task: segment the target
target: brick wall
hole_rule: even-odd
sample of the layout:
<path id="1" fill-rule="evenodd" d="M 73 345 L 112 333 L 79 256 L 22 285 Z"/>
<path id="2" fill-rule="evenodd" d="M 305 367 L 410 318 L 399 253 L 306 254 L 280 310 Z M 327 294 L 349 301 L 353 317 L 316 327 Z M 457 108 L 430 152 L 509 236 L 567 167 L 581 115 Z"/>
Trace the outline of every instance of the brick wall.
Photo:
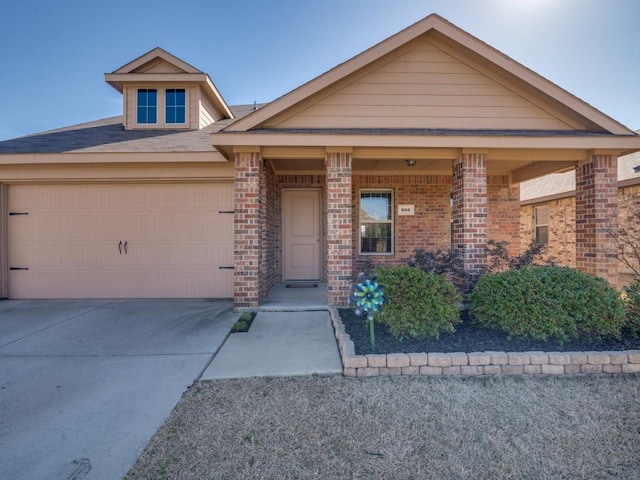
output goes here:
<path id="1" fill-rule="evenodd" d="M 352 266 L 353 262 L 352 241 L 352 154 L 344 152 L 327 152 L 325 160 L 327 174 L 326 179 L 326 189 L 327 227 L 326 231 L 327 253 L 327 277 L 328 299 L 329 305 L 346 305 L 350 292 L 350 285 L 352 281 Z"/>
<path id="2" fill-rule="evenodd" d="M 618 261 L 609 253 L 614 246 L 607 231 L 615 231 L 617 227 L 618 213 L 617 182 L 617 157 L 609 154 L 594 154 L 590 161 L 580 163 L 576 168 L 576 264 L 579 269 L 593 275 L 607 279 L 617 279 Z"/>
<path id="3" fill-rule="evenodd" d="M 235 168 L 234 196 L 235 202 L 234 229 L 234 304 L 239 307 L 256 307 L 259 303 L 261 289 L 259 272 L 262 261 L 262 254 L 261 245 L 264 217 L 261 209 L 263 173 L 263 164 L 260 152 L 243 152 L 234 154 Z"/>
<path id="4" fill-rule="evenodd" d="M 520 232 L 521 236 L 521 248 L 523 249 L 535 238 L 534 225 L 534 207 L 542 205 L 548 206 L 549 216 L 549 244 L 547 250 L 547 257 L 553 258 L 559 265 L 576 268 L 575 213 L 575 196 L 569 197 L 533 205 L 522 205 L 521 210 Z M 640 195 L 640 185 L 618 189 L 619 217 L 620 226 L 629 221 L 625 209 L 624 196 L 634 194 Z M 610 279 L 612 284 L 618 287 L 625 285 L 633 280 L 633 276 L 625 267 L 620 264 L 617 278 Z"/>
<path id="5" fill-rule="evenodd" d="M 464 153 L 453 162 L 453 186 L 452 190 L 453 204 L 453 235 L 452 246 L 462 257 L 466 277 L 457 279 L 457 286 L 468 292 L 486 266 L 487 258 L 486 247 L 488 238 L 487 223 L 487 179 L 486 160 L 484 154 L 470 153 Z"/>
<path id="6" fill-rule="evenodd" d="M 488 239 L 498 242 L 503 241 L 507 242 L 510 255 L 516 255 L 520 253 L 520 200 L 519 202 L 520 191 L 519 184 L 510 184 L 510 180 L 509 176 L 488 176 L 487 181 L 487 221 Z"/>
<path id="7" fill-rule="evenodd" d="M 431 250 L 450 246 L 450 197 L 452 182 L 451 176 L 439 175 L 394 175 L 390 176 L 370 175 L 354 175 L 352 195 L 353 215 L 353 236 L 354 274 L 363 269 L 367 260 L 376 265 L 401 265 L 403 259 L 411 256 L 414 250 L 419 247 Z M 359 195 L 362 188 L 394 189 L 394 254 L 370 255 L 360 255 L 359 212 Z M 401 204 L 409 204 L 415 206 L 415 216 L 397 216 L 397 207 Z"/>
<path id="8" fill-rule="evenodd" d="M 544 205 L 548 206 L 549 218 L 548 222 L 549 240 L 544 259 L 551 259 L 559 265 L 575 268 L 576 264 L 575 255 L 575 197 L 570 197 L 533 205 L 526 205 L 521 207 L 521 248 L 523 252 L 535 237 L 534 214 L 535 207 Z"/>

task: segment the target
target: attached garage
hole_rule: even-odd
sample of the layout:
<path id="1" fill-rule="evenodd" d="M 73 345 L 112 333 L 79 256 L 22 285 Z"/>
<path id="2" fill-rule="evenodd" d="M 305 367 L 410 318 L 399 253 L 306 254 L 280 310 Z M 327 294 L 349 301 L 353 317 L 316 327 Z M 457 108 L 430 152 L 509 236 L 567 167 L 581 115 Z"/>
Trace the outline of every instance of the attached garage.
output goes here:
<path id="1" fill-rule="evenodd" d="M 8 186 L 8 228 L 9 298 L 19 299 L 38 298 L 229 298 L 233 296 L 233 184 L 229 182 L 196 182 L 190 183 L 62 184 L 18 184 Z"/>

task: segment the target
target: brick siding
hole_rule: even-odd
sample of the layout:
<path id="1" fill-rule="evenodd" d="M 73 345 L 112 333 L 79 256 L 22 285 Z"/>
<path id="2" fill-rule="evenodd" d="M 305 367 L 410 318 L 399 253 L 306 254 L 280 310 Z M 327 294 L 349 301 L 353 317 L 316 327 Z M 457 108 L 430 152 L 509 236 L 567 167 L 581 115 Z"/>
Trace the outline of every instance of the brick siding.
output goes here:
<path id="1" fill-rule="evenodd" d="M 451 176 L 441 175 L 392 175 L 388 176 L 372 175 L 354 175 L 352 195 L 353 215 L 353 246 L 354 266 L 356 271 L 362 270 L 368 261 L 375 265 L 401 265 L 403 259 L 411 256 L 414 250 L 419 247 L 431 250 L 450 246 L 450 197 L 452 182 Z M 359 213 L 359 197 L 361 188 L 391 188 L 394 193 L 394 250 L 392 254 L 360 255 Z M 415 206 L 415 216 L 397 216 L 397 205 L 408 204 Z"/>
<path id="2" fill-rule="evenodd" d="M 345 305 L 348 299 L 352 280 L 352 266 L 353 262 L 352 243 L 352 154 L 343 152 L 327 152 L 325 160 L 327 176 L 326 180 L 327 228 L 326 232 L 327 252 L 327 276 L 328 298 L 329 305 Z"/>
<path id="3" fill-rule="evenodd" d="M 487 179 L 486 160 L 484 154 L 464 153 L 453 163 L 453 235 L 452 248 L 461 255 L 467 277 L 457 279 L 458 286 L 467 292 L 485 267 L 487 259 L 486 247 L 487 243 Z"/>
<path id="4" fill-rule="evenodd" d="M 488 240 L 493 240 L 497 242 L 507 242 L 509 254 L 513 256 L 520 253 L 520 233 L 519 229 L 520 221 L 520 188 L 519 184 L 510 184 L 510 179 L 508 175 L 506 176 L 488 176 L 487 181 L 487 189 L 488 193 L 487 197 L 487 220 Z"/>
<path id="5" fill-rule="evenodd" d="M 576 268 L 576 254 L 575 217 L 576 200 L 574 196 L 564 198 L 542 203 L 522 206 L 520 222 L 521 248 L 523 249 L 535 238 L 534 219 L 534 207 L 547 205 L 549 214 L 549 241 L 546 258 L 551 258 L 559 265 Z M 619 218 L 620 226 L 628 221 L 624 198 L 629 195 L 640 195 L 640 185 L 618 189 Z M 621 287 L 633 281 L 633 274 L 622 265 L 618 265 L 619 270 L 616 278 L 612 277 L 608 278 L 614 286 Z"/>
<path id="6" fill-rule="evenodd" d="M 234 302 L 237 307 L 254 307 L 259 304 L 260 294 L 260 267 L 262 263 L 262 253 L 261 249 L 262 231 L 265 219 L 261 207 L 263 175 L 263 162 L 259 152 L 243 152 L 234 154 L 235 168 L 234 200 L 235 204 L 234 227 Z"/>
<path id="7" fill-rule="evenodd" d="M 580 163 L 576 168 L 576 265 L 578 269 L 596 276 L 608 279 L 617 279 L 618 261 L 609 253 L 613 247 L 612 242 L 607 230 L 617 230 L 618 208 L 617 185 L 617 157 L 609 154 L 594 154 L 590 161 Z"/>

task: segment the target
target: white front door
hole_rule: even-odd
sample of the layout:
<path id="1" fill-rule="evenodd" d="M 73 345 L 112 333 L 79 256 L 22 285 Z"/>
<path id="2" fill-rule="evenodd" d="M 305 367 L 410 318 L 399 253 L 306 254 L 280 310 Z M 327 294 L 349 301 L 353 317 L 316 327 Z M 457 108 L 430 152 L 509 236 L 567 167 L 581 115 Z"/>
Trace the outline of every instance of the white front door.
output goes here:
<path id="1" fill-rule="evenodd" d="M 292 280 L 321 280 L 321 224 L 320 219 L 321 189 L 283 189 L 283 232 L 284 246 L 283 257 L 285 281 Z"/>

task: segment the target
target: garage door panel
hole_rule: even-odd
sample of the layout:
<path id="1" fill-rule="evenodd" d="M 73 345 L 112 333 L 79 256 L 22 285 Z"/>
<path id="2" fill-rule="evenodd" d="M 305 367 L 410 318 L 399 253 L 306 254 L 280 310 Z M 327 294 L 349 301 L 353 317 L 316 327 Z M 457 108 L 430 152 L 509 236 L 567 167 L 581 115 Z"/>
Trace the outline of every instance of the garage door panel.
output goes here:
<path id="1" fill-rule="evenodd" d="M 29 211 L 28 216 L 11 216 L 9 226 L 9 254 L 11 266 L 26 266 L 29 271 L 10 271 L 10 297 L 15 298 L 163 298 L 231 297 L 233 278 L 232 271 L 217 268 L 233 264 L 233 215 L 220 215 L 219 210 L 232 210 L 233 186 L 228 184 L 103 185 L 23 185 L 9 187 L 10 211 Z"/>

